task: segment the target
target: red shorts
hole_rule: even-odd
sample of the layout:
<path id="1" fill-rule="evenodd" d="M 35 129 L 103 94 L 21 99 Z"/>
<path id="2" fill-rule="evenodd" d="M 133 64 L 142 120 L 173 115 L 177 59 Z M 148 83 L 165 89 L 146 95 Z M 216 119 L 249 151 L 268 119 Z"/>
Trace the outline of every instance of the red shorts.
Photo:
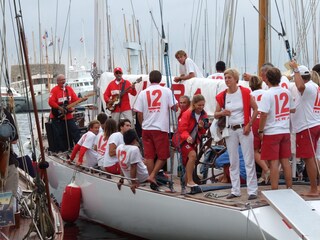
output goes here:
<path id="1" fill-rule="evenodd" d="M 115 174 L 119 175 L 120 173 L 120 166 L 118 161 L 117 163 L 112 166 L 108 167 L 105 167 L 105 171 L 109 173 Z"/>
<path id="2" fill-rule="evenodd" d="M 182 160 L 183 165 L 186 166 L 188 159 L 188 154 L 192 151 L 196 151 L 196 145 L 194 144 L 190 144 L 185 141 L 181 146 L 181 150 Z"/>
<path id="3" fill-rule="evenodd" d="M 260 150 L 261 148 L 261 142 L 258 132 L 260 119 L 257 118 L 253 123 L 252 128 L 252 130 L 254 138 L 254 150 Z"/>
<path id="4" fill-rule="evenodd" d="M 317 143 L 320 136 L 320 126 L 316 126 L 314 127 L 313 127 L 308 130 L 308 129 L 302 131 L 296 134 L 296 157 L 299 158 L 310 158 L 315 156 L 315 154 L 317 147 Z M 309 131 L 310 130 L 310 134 L 309 136 Z"/>
<path id="5" fill-rule="evenodd" d="M 169 144 L 168 133 L 157 130 L 142 130 L 142 138 L 144 150 L 144 155 L 145 159 L 153 159 L 157 156 L 159 160 L 166 160 L 170 157 Z"/>
<path id="6" fill-rule="evenodd" d="M 291 134 L 287 133 L 285 134 L 265 135 L 263 137 L 261 149 L 261 160 L 279 160 L 285 158 L 290 158 L 291 156 L 291 148 L 290 135 Z"/>

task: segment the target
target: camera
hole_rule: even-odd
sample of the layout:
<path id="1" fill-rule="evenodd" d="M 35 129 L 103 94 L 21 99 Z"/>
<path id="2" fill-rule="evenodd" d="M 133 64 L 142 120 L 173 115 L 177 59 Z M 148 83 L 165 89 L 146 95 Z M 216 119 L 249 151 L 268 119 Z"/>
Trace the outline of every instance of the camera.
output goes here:
<path id="1" fill-rule="evenodd" d="M 205 118 L 201 120 L 204 122 L 204 128 L 207 129 L 209 128 L 209 119 L 208 118 Z"/>

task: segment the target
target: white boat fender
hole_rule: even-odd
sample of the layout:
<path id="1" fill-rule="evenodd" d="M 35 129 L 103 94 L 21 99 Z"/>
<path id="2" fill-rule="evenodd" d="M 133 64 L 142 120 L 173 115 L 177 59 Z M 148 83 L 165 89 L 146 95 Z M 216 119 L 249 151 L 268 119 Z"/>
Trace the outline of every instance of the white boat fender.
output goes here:
<path id="1" fill-rule="evenodd" d="M 70 222 L 71 223 L 77 220 L 79 216 L 80 207 L 81 199 L 81 189 L 78 185 L 73 182 L 72 182 L 68 185 L 67 185 L 64 191 L 61 204 L 61 211 L 60 209 L 62 219 L 66 222 Z"/>

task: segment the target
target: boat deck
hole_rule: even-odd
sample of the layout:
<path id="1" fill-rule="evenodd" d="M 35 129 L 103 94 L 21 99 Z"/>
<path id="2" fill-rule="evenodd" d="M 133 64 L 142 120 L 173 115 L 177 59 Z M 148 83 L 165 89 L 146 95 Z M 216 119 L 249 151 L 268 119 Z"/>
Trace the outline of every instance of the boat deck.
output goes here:
<path id="1" fill-rule="evenodd" d="M 187 194 L 181 194 L 181 190 L 180 179 L 177 177 L 173 177 L 174 187 L 174 192 L 171 192 L 167 186 L 160 186 L 159 194 L 165 194 L 174 197 L 187 199 L 193 201 L 197 201 L 202 203 L 218 205 L 222 207 L 230 208 L 240 210 L 247 210 L 249 206 L 253 208 L 270 205 L 269 204 L 261 193 L 261 191 L 271 190 L 271 185 L 261 185 L 258 189 L 258 198 L 253 200 L 248 200 L 247 188 L 245 186 L 241 187 L 241 196 L 233 199 L 226 199 L 226 197 L 231 191 L 231 183 L 221 183 L 219 182 L 203 185 L 196 189 L 187 188 Z M 104 179 L 107 181 L 112 181 L 116 185 L 120 177 L 120 176 L 113 175 L 102 171 L 91 168 L 85 168 L 71 165 L 66 162 L 66 154 L 58 154 L 60 155 L 49 156 L 56 161 L 74 169 L 93 176 Z M 310 197 L 304 196 L 301 194 L 309 191 L 309 184 L 302 182 L 294 182 L 292 189 L 298 193 L 304 200 L 320 200 L 320 197 Z M 155 191 L 150 188 L 150 183 L 142 183 L 139 188 L 148 191 Z M 285 189 L 287 186 L 279 184 L 279 189 Z M 125 180 L 124 185 L 128 185 Z M 204 189 L 201 192 L 199 188 Z"/>
<path id="2" fill-rule="evenodd" d="M 32 223 L 32 219 L 31 218 L 22 216 L 19 214 L 16 219 L 16 225 L 10 227 L 9 234 L 6 236 L 10 239 L 24 239 L 28 232 Z M 57 240 L 63 240 L 64 233 L 63 228 L 63 221 L 59 212 L 59 210 L 57 206 L 53 203 L 52 204 L 51 203 L 53 215 L 55 216 L 55 221 L 56 233 L 54 239 Z M 30 192 L 30 188 L 27 184 L 25 177 L 20 174 L 19 185 L 19 186 L 21 190 L 26 192 Z M 40 239 L 36 232 L 32 232 L 27 239 Z M 59 227 L 57 226 L 57 222 L 59 223 Z"/>

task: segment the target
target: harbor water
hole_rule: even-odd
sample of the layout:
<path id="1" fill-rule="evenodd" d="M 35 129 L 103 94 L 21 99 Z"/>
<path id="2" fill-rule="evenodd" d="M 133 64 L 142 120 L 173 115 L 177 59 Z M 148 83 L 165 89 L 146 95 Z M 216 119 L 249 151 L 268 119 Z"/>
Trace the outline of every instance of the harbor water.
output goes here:
<path id="1" fill-rule="evenodd" d="M 64 240 L 83 240 L 98 239 L 96 240 L 109 239 L 121 240 L 128 239 L 133 239 L 132 237 L 115 231 L 108 228 L 102 225 L 91 222 L 80 218 L 73 224 L 64 224 Z M 32 125 L 30 125 L 29 114 L 25 113 L 17 113 L 16 116 L 16 120 L 19 133 L 19 137 L 21 145 L 24 145 L 23 149 L 24 153 L 29 155 L 31 153 L 27 146 L 28 137 L 30 137 L 30 126 L 35 126 L 35 123 L 33 113 L 31 113 Z M 17 147 L 14 147 L 15 152 L 19 155 L 23 155 Z M 40 112 L 39 117 L 42 118 L 42 114 Z M 42 122 L 40 119 L 40 123 Z"/>

